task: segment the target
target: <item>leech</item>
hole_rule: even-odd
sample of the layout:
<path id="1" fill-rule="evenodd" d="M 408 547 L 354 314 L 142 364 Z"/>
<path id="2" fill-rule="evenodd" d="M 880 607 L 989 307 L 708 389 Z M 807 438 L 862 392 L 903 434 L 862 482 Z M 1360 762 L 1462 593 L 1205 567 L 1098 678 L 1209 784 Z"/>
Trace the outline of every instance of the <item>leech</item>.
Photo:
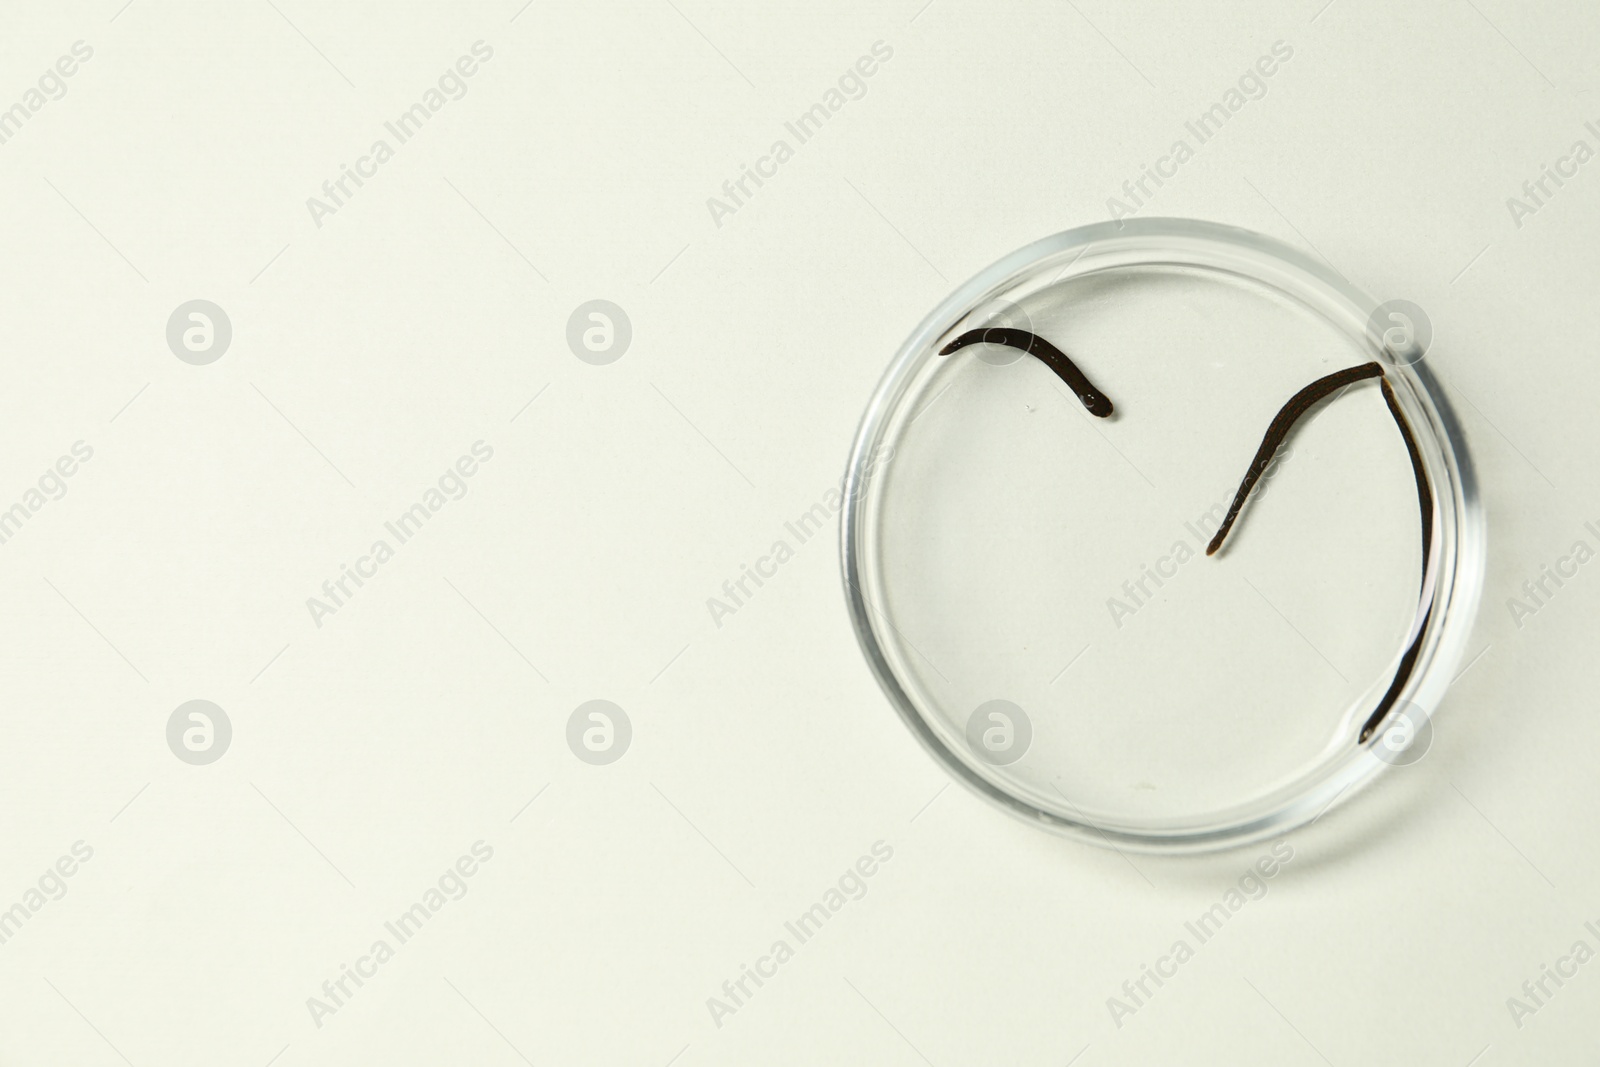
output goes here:
<path id="1" fill-rule="evenodd" d="M 1358 381 L 1378 377 L 1385 403 L 1403 438 L 1412 468 L 1417 490 L 1421 523 L 1422 561 L 1422 590 L 1426 592 L 1433 526 L 1433 499 L 1418 444 L 1380 363 L 1370 362 L 1328 375 L 1315 381 L 1298 392 L 1283 406 L 1271 422 L 1228 512 L 1207 549 L 1207 556 L 1216 554 L 1260 477 L 1297 420 L 1313 405 L 1334 391 Z M 1384 696 L 1363 726 L 1357 744 L 1364 744 L 1370 739 L 1396 702 L 1415 665 L 1433 608 L 1430 600 L 1416 629 L 1416 635 L 1401 656 L 1395 675 Z"/>
<path id="2" fill-rule="evenodd" d="M 1272 420 L 1221 525 L 1205 551 L 1209 557 L 1218 551 L 1241 511 L 1247 499 L 1296 421 L 1317 402 L 1337 390 L 1361 380 L 1383 376 L 1383 366 L 1375 361 L 1342 370 L 1318 379 L 1300 390 L 1283 406 Z M 1402 429 L 1408 436 L 1410 430 Z"/>
<path id="3" fill-rule="evenodd" d="M 1095 387 L 1070 358 L 1046 340 L 1026 330 L 1002 327 L 972 329 L 957 337 L 940 350 L 939 355 L 947 355 L 959 349 L 975 343 L 991 343 L 1019 349 L 1041 360 L 1070 387 L 1089 412 L 1097 417 L 1104 418 L 1113 414 L 1113 405 L 1109 398 Z"/>
<path id="4" fill-rule="evenodd" d="M 1405 441 L 1417 488 L 1421 517 L 1422 563 L 1422 590 L 1426 591 L 1431 549 L 1433 517 L 1433 498 L 1426 477 L 1419 448 L 1410 427 L 1399 406 L 1388 379 L 1384 377 L 1380 381 L 1385 402 Z M 1414 666 L 1421 649 L 1421 639 L 1431 619 L 1433 604 L 1430 598 L 1414 639 L 1402 655 L 1394 678 L 1385 695 L 1364 725 L 1357 744 L 1365 744 L 1387 715 Z"/>

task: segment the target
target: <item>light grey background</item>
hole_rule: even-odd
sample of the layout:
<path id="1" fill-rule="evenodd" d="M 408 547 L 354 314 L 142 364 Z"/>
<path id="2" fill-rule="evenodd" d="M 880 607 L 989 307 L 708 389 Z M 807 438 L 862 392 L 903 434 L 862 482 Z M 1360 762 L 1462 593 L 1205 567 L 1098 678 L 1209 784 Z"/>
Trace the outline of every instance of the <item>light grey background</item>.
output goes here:
<path id="1" fill-rule="evenodd" d="M 1600 523 L 1594 480 L 1599 163 L 1589 162 L 1520 220 L 1506 204 L 1600 121 L 1595 7 L 1482 0 L 990 4 L 964 0 L 764 6 L 704 2 L 415 4 L 102 2 L 6 6 L 0 42 L 0 108 L 12 106 L 81 40 L 94 54 L 0 146 L 4 227 L 0 505 L 30 512 L 0 549 L 5 740 L 0 745 L 0 907 L 28 912 L 0 948 L 0 1064 L 626 1063 L 643 1064 L 1570 1063 L 1596 1050 L 1600 963 L 1587 961 L 1530 1015 L 1507 1006 L 1582 941 L 1600 950 L 1594 647 L 1598 564 L 1586 564 L 1534 613 L 1515 619 L 1507 601 Z M 705 603 L 836 484 L 859 412 L 895 346 L 952 285 L 1030 239 L 1091 220 L 1279 40 L 1294 56 L 1140 211 L 1242 224 L 1309 248 L 1378 296 L 1410 298 L 1429 310 L 1490 505 L 1491 562 L 1474 655 L 1442 711 L 1429 756 L 1285 842 L 1293 857 L 1203 945 L 1184 926 L 1225 897 L 1268 847 L 1186 860 L 1121 855 L 1036 833 L 953 786 L 888 710 L 858 654 L 844 616 L 833 533 L 808 542 L 735 614 L 713 623 Z M 480 40 L 493 56 L 320 227 L 306 206 Z M 320 627 L 306 606 L 480 440 L 493 456 Z M 464 856 L 465 888 L 320 1021 L 307 1006 Z M 188 700 L 211 700 L 229 716 L 231 747 L 212 764 L 185 763 L 168 746 L 168 717 Z M 591 299 L 623 307 L 633 332 L 622 359 L 594 366 L 567 348 L 568 317 Z M 219 360 L 193 366 L 167 348 L 168 316 L 198 298 L 226 311 L 233 339 Z M 613 701 L 632 725 L 628 751 L 598 765 L 568 749 L 568 719 L 587 700 Z M 881 40 L 892 55 L 805 145 L 784 129 Z M 892 854 L 804 945 L 785 930 L 880 841 Z M 720 226 L 706 202 L 782 137 L 795 154 Z M 782 937 L 795 951 L 731 1016 L 707 1007 Z M 1107 1005 L 1182 938 L 1195 952 L 1129 1016 Z M 80 440 L 94 452 L 34 511 L 26 494 Z"/>

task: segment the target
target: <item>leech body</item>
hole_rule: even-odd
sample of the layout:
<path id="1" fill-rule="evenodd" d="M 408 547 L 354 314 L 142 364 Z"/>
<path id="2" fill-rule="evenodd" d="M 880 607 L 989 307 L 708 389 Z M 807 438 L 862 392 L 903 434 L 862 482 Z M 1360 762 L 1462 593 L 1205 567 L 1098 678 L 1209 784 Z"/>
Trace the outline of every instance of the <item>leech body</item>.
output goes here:
<path id="1" fill-rule="evenodd" d="M 1041 360 L 1069 386 L 1090 413 L 1101 418 L 1110 416 L 1114 409 L 1111 400 L 1095 387 L 1071 359 L 1049 342 L 1029 331 L 1013 328 L 991 327 L 971 330 L 961 334 L 940 350 L 940 355 L 947 355 L 961 348 L 978 343 L 991 343 L 1019 349 Z"/>
<path id="2" fill-rule="evenodd" d="M 1433 498 L 1426 477 L 1419 448 L 1410 427 L 1399 406 L 1388 379 L 1384 377 L 1380 381 L 1385 402 L 1405 441 L 1417 488 L 1421 518 L 1422 562 L 1422 587 L 1426 590 L 1428 568 L 1430 560 L 1433 518 Z M 1402 655 L 1394 678 L 1385 695 L 1364 725 L 1357 744 L 1365 744 L 1387 715 L 1414 666 L 1421 647 L 1421 639 L 1431 618 L 1433 605 L 1430 600 L 1414 640 Z"/>
<path id="3" fill-rule="evenodd" d="M 1355 382 L 1384 375 L 1382 365 L 1376 362 L 1369 363 L 1336 372 L 1318 379 L 1300 390 L 1283 406 L 1272 420 L 1221 525 L 1205 551 L 1209 557 L 1219 550 L 1253 489 L 1296 421 L 1312 406 L 1331 393 Z"/>
<path id="4" fill-rule="evenodd" d="M 1385 376 L 1380 382 L 1384 399 L 1403 437 L 1412 466 L 1421 508 L 1421 542 L 1424 579 L 1431 552 L 1433 513 L 1431 489 L 1426 478 L 1419 447 L 1408 423 L 1400 409 L 1391 384 Z"/>
<path id="5" fill-rule="evenodd" d="M 1385 403 L 1404 440 L 1416 484 L 1421 521 L 1422 561 L 1422 583 L 1425 591 L 1430 558 L 1433 521 L 1433 499 L 1418 444 L 1380 363 L 1371 362 L 1328 375 L 1315 381 L 1298 392 L 1283 406 L 1271 422 L 1222 523 L 1206 550 L 1208 556 L 1214 555 L 1221 546 L 1253 489 L 1295 423 L 1313 405 L 1333 392 L 1361 380 L 1378 377 Z M 1415 638 L 1402 654 L 1394 677 L 1384 696 L 1363 726 L 1357 744 L 1364 744 L 1370 739 L 1396 702 L 1415 665 L 1433 608 L 1430 602 L 1424 612 Z"/>

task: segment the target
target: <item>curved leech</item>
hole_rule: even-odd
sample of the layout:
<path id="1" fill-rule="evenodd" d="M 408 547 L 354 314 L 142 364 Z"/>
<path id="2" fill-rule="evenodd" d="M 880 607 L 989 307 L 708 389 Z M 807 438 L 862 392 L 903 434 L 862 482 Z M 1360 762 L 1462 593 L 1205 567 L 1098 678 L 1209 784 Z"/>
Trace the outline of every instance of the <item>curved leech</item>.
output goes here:
<path id="1" fill-rule="evenodd" d="M 1071 359 L 1049 342 L 1027 330 L 1005 327 L 988 327 L 970 330 L 957 337 L 940 350 L 939 355 L 947 355 L 959 349 L 975 343 L 991 343 L 1019 349 L 1041 360 L 1071 388 L 1090 413 L 1101 418 L 1110 416 L 1114 409 L 1111 400 L 1095 387 Z"/>
<path id="2" fill-rule="evenodd" d="M 1218 551 L 1252 491 L 1294 424 L 1309 408 L 1334 391 L 1367 378 L 1383 376 L 1383 366 L 1375 361 L 1342 370 L 1318 379 L 1300 390 L 1283 406 L 1272 420 L 1221 525 L 1205 550 L 1209 557 Z"/>
<path id="3" fill-rule="evenodd" d="M 1425 592 L 1431 551 L 1433 516 L 1433 499 L 1416 439 L 1380 363 L 1370 362 L 1328 375 L 1315 381 L 1298 392 L 1283 406 L 1272 421 L 1225 518 L 1207 549 L 1207 556 L 1215 554 L 1233 525 L 1250 493 L 1294 424 L 1312 405 L 1336 390 L 1358 381 L 1378 377 L 1385 403 L 1404 440 L 1416 483 L 1421 521 L 1422 559 L 1422 584 Z M 1365 723 L 1358 737 L 1358 744 L 1365 744 L 1391 710 L 1414 667 L 1433 608 L 1430 601 L 1416 629 L 1416 635 L 1401 656 L 1396 672 L 1387 691 Z"/>
<path id="4" fill-rule="evenodd" d="M 1417 487 L 1421 517 L 1422 559 L 1422 588 L 1426 591 L 1431 549 L 1433 516 L 1433 497 L 1423 469 L 1420 451 L 1410 427 L 1399 407 L 1388 378 L 1380 378 L 1384 399 L 1405 441 Z M 1422 636 L 1431 620 L 1433 604 L 1431 598 L 1412 642 L 1401 656 L 1395 677 L 1385 695 L 1364 725 L 1358 739 L 1358 744 L 1366 743 L 1390 711 L 1413 668 L 1420 652 Z"/>

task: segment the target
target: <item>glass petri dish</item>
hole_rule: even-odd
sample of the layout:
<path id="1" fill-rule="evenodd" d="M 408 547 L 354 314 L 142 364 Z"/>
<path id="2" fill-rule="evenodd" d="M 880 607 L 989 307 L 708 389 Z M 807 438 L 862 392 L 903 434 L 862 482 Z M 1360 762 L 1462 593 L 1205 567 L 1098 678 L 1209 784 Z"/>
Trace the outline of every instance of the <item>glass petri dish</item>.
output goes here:
<path id="1" fill-rule="evenodd" d="M 1275 836 L 1315 818 L 1384 771 L 1425 754 L 1434 712 L 1461 660 L 1482 585 L 1486 524 L 1458 424 L 1429 365 L 1442 350 L 1412 318 L 1397 316 L 1322 263 L 1261 234 L 1200 221 L 1150 218 L 1087 226 L 1049 237 L 1010 254 L 950 294 L 904 342 L 866 408 L 849 460 L 841 518 L 842 566 L 848 608 L 867 663 L 910 730 L 961 782 L 1018 817 L 1099 844 L 1150 850 L 1202 850 Z M 1274 415 L 1298 390 L 1330 372 L 1376 360 L 1416 441 L 1415 462 L 1374 378 L 1356 383 L 1311 408 L 1282 444 L 1218 555 L 1204 553 Z M 1014 347 L 980 342 L 940 355 L 955 336 L 998 327 L 1030 331 L 1066 353 L 1115 405 L 1109 418 L 1097 418 L 1043 361 Z M 1418 478 L 1432 494 L 1424 524 Z"/>

